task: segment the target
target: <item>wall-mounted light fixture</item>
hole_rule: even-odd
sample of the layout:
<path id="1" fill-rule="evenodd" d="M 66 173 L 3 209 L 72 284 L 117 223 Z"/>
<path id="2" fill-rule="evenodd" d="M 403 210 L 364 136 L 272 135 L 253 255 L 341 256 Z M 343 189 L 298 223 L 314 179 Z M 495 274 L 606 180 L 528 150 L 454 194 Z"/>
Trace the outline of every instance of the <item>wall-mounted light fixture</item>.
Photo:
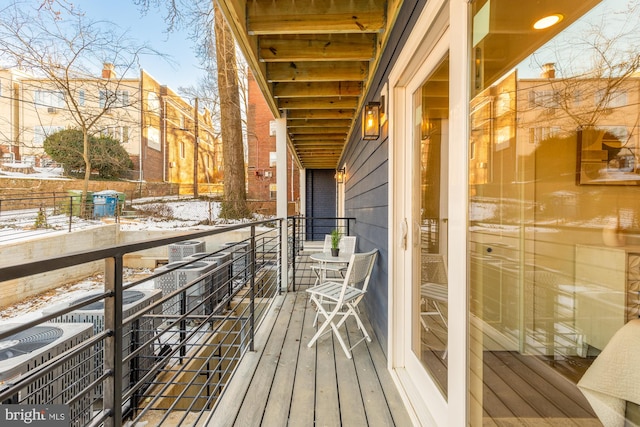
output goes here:
<path id="1" fill-rule="evenodd" d="M 338 184 L 340 184 L 344 183 L 345 175 L 345 169 L 344 167 L 341 169 L 336 170 L 336 172 L 335 177 Z"/>
<path id="2" fill-rule="evenodd" d="M 362 138 L 366 140 L 374 140 L 379 138 L 380 134 L 380 102 L 370 102 L 365 105 L 363 109 L 362 128 Z"/>

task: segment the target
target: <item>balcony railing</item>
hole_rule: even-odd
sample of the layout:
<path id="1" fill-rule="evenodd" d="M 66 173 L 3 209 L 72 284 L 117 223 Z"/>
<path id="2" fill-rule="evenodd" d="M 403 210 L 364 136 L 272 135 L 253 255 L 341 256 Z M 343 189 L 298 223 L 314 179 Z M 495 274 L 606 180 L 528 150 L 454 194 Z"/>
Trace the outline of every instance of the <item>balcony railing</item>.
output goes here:
<path id="1" fill-rule="evenodd" d="M 314 218 L 292 217 L 287 219 L 289 284 L 281 284 L 282 270 L 281 219 L 250 223 L 185 234 L 175 237 L 148 240 L 80 253 L 76 253 L 0 268 L 0 283 L 35 277 L 41 278 L 44 273 L 104 260 L 104 287 L 63 304 L 47 308 L 35 319 L 17 324 L 7 320 L 0 324 L 0 404 L 39 405 L 63 404 L 68 407 L 71 426 L 119 426 L 126 422 L 151 421 L 159 425 L 195 425 L 207 418 L 226 389 L 243 355 L 253 349 L 255 332 L 275 299 L 289 285 L 307 285 L 313 282 L 305 266 L 309 251 L 321 250 L 325 234 L 338 227 L 347 235 L 352 233 L 355 218 Z M 166 246 L 169 253 L 168 264 L 158 267 L 149 275 L 131 282 L 124 282 L 125 257 Z M 229 232 L 241 233 L 243 238 L 221 244 L 213 251 L 177 255 L 179 260 L 171 259 L 172 249 L 186 248 L 186 243 L 219 235 L 222 243 Z M 18 354 L 22 345 L 27 345 L 24 355 Z"/>
<path id="2" fill-rule="evenodd" d="M 243 354 L 253 349 L 254 333 L 281 287 L 280 226 L 282 219 L 239 225 L 72 254 L 0 268 L 0 279 L 5 282 L 100 260 L 105 262 L 104 289 L 88 294 L 62 307 L 52 307 L 36 319 L 18 324 L 0 323 L 0 403 L 5 404 L 39 405 L 68 404 L 71 426 L 99 425 L 120 426 L 124 420 L 139 421 L 155 413 L 159 421 L 170 418 L 178 424 L 194 424 L 212 408 L 227 384 Z M 181 243 L 232 231 L 243 232 L 247 237 L 235 242 L 226 242 L 216 251 L 189 255 L 155 270 L 152 275 L 129 283 L 123 283 L 124 255 L 163 246 L 179 247 Z"/>

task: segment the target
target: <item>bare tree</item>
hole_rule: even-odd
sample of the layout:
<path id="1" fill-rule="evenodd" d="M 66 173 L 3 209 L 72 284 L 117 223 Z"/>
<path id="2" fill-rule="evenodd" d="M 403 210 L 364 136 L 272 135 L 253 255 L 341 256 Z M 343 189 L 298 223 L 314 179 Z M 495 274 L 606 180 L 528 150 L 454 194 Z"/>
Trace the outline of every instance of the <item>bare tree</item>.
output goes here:
<path id="1" fill-rule="evenodd" d="M 33 2 L 15 1 L 0 12 L 0 55 L 7 66 L 21 70 L 48 84 L 44 91 L 48 100 L 33 98 L 34 105 L 55 101 L 61 109 L 83 134 L 84 179 L 81 206 L 84 207 L 92 168 L 89 152 L 90 136 L 126 118 L 128 110 L 135 106 L 139 97 L 138 86 L 127 83 L 127 75 L 139 69 L 139 55 L 144 54 L 158 54 L 144 45 L 138 45 L 127 37 L 126 33 L 118 33 L 113 30 L 118 27 L 111 23 L 89 20 L 68 3 L 49 0 L 35 6 Z M 108 64 L 101 77 L 95 77 L 103 67 Z"/>
<path id="2" fill-rule="evenodd" d="M 164 7 L 166 12 L 165 19 L 168 31 L 184 28 L 189 30 L 191 39 L 195 42 L 195 50 L 209 76 L 201 85 L 217 85 L 218 96 L 216 109 L 210 110 L 220 115 L 220 129 L 223 146 L 224 190 L 225 194 L 220 216 L 224 218 L 243 218 L 249 215 L 246 199 L 246 190 L 242 112 L 243 111 L 240 94 L 241 88 L 240 84 L 235 42 L 232 34 L 221 13 L 213 11 L 217 8 L 217 2 L 210 0 L 176 0 L 169 2 L 158 0 L 134 0 L 143 12 L 152 7 Z M 188 89 L 190 93 L 200 99 L 215 99 L 207 95 L 211 88 L 200 86 Z"/>
<path id="3" fill-rule="evenodd" d="M 244 154 L 242 132 L 241 114 L 235 42 L 233 36 L 216 3 L 214 7 L 215 11 L 215 20 L 216 52 L 218 76 L 218 88 L 220 95 L 221 125 L 223 144 L 223 157 L 226 166 L 224 180 L 225 199 L 222 204 L 221 216 L 228 218 L 243 218 L 249 214 L 246 202 L 244 164 Z"/>

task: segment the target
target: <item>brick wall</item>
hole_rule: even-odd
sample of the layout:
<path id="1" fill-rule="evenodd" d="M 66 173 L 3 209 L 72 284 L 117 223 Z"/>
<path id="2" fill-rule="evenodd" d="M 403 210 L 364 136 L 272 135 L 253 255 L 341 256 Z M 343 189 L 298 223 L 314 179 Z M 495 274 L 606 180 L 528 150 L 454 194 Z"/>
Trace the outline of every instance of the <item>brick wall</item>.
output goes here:
<path id="1" fill-rule="evenodd" d="M 261 206 L 260 213 L 269 214 L 275 214 L 275 203 L 259 203 L 272 200 L 270 186 L 276 183 L 276 168 L 270 166 L 270 153 L 276 151 L 276 137 L 269 135 L 270 123 L 274 118 L 251 72 L 248 78 L 248 106 L 247 119 L 248 141 L 248 199 Z M 299 200 L 299 170 L 293 163 L 290 155 L 288 155 L 287 164 L 287 198 L 290 202 Z M 293 183 L 293 196 L 292 193 L 292 181 Z M 293 171 L 293 181 L 291 180 Z"/>

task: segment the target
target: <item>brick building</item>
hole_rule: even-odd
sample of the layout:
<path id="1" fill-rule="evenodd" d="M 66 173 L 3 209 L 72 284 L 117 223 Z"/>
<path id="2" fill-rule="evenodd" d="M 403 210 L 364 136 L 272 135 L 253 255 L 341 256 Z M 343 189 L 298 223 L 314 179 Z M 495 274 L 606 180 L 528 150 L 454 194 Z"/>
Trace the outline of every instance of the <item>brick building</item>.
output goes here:
<path id="1" fill-rule="evenodd" d="M 247 180 L 248 186 L 248 198 L 258 212 L 266 214 L 275 214 L 276 208 L 276 141 L 275 134 L 271 136 L 270 125 L 274 118 L 252 74 L 249 72 L 248 81 L 247 142 L 248 166 Z M 293 161 L 288 149 L 287 169 L 289 186 L 286 190 L 289 203 L 289 214 L 299 211 L 298 205 L 300 199 L 299 168 Z"/>

